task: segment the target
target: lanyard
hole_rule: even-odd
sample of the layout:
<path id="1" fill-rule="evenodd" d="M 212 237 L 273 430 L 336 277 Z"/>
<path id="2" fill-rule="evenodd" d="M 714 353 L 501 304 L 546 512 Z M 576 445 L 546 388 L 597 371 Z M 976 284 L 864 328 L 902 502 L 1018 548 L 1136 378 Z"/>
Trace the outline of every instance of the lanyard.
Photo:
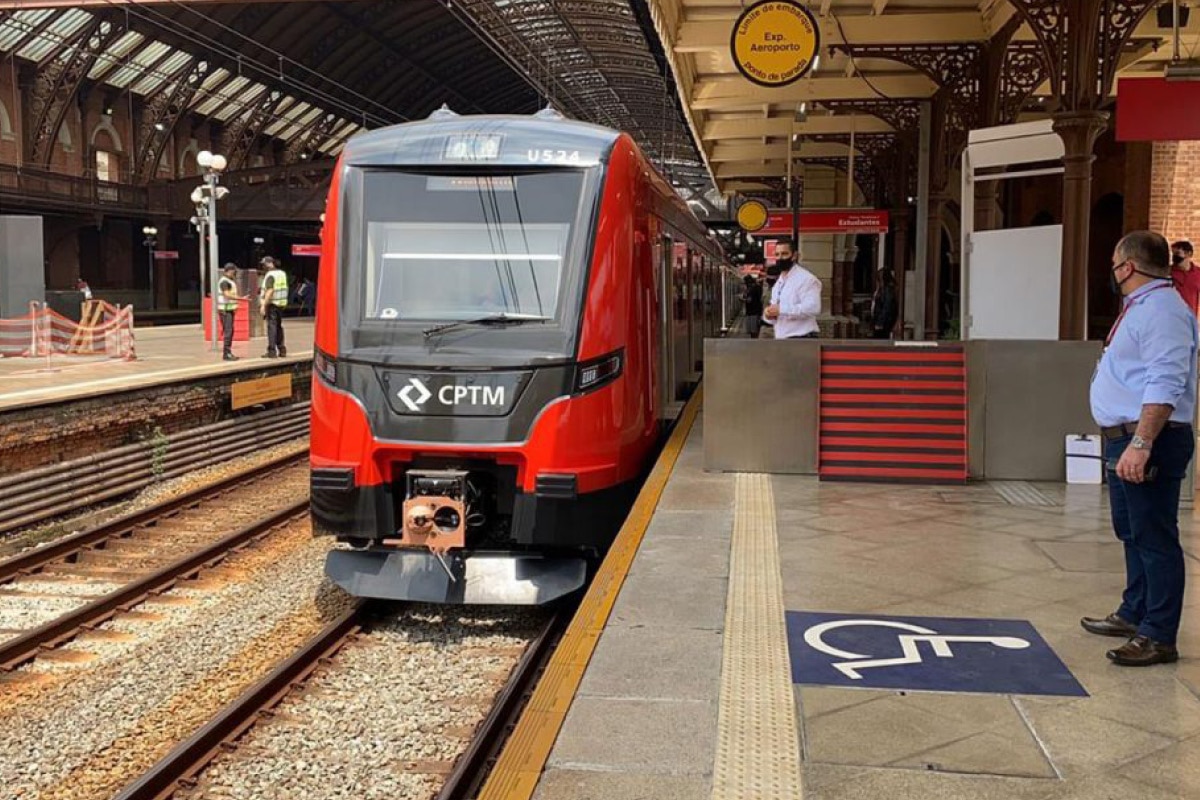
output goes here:
<path id="1" fill-rule="evenodd" d="M 1151 293 L 1160 289 L 1169 288 L 1174 288 L 1173 282 L 1162 283 L 1148 290 L 1137 298 L 1132 299 L 1124 305 L 1114 324 L 1105 340 L 1105 348 L 1107 348 L 1113 340 L 1122 321 L 1127 312 L 1135 305 L 1141 302 Z"/>

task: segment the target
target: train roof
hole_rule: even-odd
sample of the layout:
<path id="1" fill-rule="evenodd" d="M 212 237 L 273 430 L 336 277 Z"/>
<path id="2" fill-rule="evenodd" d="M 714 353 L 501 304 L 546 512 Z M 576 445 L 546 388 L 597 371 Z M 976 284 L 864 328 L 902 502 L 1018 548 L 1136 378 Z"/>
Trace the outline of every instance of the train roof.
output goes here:
<path id="1" fill-rule="evenodd" d="M 556 112 L 544 111 L 530 116 L 508 115 L 482 115 L 460 116 L 443 108 L 427 119 L 378 129 L 357 135 L 347 142 L 342 155 L 344 164 L 359 166 L 414 165 L 452 167 L 479 166 L 526 166 L 548 164 L 567 166 L 593 166 L 604 161 L 621 134 L 616 130 L 566 119 Z"/>

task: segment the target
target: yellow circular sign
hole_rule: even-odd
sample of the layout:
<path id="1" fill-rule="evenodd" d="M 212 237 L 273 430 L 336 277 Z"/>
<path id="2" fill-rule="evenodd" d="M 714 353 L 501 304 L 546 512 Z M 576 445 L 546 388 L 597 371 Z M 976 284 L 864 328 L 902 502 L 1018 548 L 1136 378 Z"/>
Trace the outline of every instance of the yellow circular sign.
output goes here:
<path id="1" fill-rule="evenodd" d="M 820 46 L 819 28 L 815 17 L 809 9 L 792 0 L 764 0 L 745 9 L 739 17 L 731 35 L 731 51 L 735 65 L 746 78 L 756 84 L 768 87 L 784 86 L 797 80 L 808 72 Z"/>
<path id="2" fill-rule="evenodd" d="M 738 208 L 736 216 L 739 226 L 747 232 L 752 233 L 762 229 L 768 221 L 768 209 L 760 200 L 748 200 Z"/>

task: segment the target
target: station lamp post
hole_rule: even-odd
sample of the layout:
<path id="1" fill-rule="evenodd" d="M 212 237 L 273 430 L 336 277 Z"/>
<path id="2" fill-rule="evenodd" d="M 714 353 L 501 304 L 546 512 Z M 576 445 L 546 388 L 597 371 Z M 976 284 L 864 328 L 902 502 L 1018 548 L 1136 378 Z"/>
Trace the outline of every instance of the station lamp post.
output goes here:
<path id="1" fill-rule="evenodd" d="M 228 165 L 224 156 L 205 150 L 197 154 L 197 162 L 203 171 L 204 183 L 192 191 L 191 198 L 196 207 L 197 214 L 195 218 L 198 229 L 202 231 L 201 242 L 202 285 L 206 281 L 211 295 L 211 349 L 215 351 L 218 345 L 217 314 L 219 260 L 216 207 L 217 201 L 228 195 L 229 189 L 218 185 L 220 175 Z M 205 251 L 205 229 L 207 233 L 207 255 Z M 207 259 L 207 270 L 202 269 Z M 203 303 L 203 287 L 200 295 Z M 203 280 L 205 273 L 208 280 Z"/>
<path id="2" fill-rule="evenodd" d="M 144 237 L 143 245 L 147 248 L 148 253 L 149 285 L 149 309 L 153 311 L 156 307 L 155 280 L 155 274 L 154 249 L 157 243 L 157 239 L 158 229 L 153 226 L 144 226 L 142 230 Z"/>

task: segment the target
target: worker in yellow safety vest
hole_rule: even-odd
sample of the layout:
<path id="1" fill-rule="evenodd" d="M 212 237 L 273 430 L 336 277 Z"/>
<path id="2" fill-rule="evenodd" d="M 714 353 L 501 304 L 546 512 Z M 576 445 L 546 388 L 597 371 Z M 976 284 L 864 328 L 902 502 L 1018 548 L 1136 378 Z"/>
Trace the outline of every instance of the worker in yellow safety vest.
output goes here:
<path id="1" fill-rule="evenodd" d="M 265 272 L 261 286 L 260 309 L 266 321 L 268 343 L 265 358 L 286 357 L 282 322 L 283 311 L 287 304 L 288 296 L 288 279 L 286 274 L 280 267 L 280 262 L 272 256 L 265 256 L 260 263 L 260 272 Z"/>
<path id="2" fill-rule="evenodd" d="M 239 295 L 236 280 L 237 266 L 232 263 L 226 263 L 223 268 L 222 275 L 218 284 L 218 307 L 223 336 L 223 359 L 227 361 L 238 360 L 232 351 L 235 315 L 238 303 L 242 299 Z"/>

